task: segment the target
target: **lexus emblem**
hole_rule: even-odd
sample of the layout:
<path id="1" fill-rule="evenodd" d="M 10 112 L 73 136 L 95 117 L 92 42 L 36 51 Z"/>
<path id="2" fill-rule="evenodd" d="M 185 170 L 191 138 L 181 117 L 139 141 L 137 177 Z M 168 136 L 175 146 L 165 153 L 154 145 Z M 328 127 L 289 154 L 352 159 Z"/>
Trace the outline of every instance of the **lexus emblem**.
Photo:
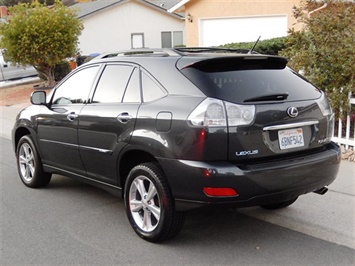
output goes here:
<path id="1" fill-rule="evenodd" d="M 298 116 L 298 109 L 295 107 L 290 107 L 287 109 L 287 113 L 289 117 L 293 118 Z"/>

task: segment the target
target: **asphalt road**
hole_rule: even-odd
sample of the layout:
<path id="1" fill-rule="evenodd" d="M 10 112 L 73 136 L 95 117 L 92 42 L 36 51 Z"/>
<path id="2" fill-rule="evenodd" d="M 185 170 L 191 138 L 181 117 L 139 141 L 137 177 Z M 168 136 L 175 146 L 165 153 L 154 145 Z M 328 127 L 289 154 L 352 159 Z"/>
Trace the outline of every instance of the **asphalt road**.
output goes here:
<path id="1" fill-rule="evenodd" d="M 24 186 L 18 176 L 10 139 L 0 138 L 1 143 L 0 216 L 0 265 L 114 265 L 294 265 L 355 265 L 354 218 L 354 180 L 344 181 L 341 176 L 354 175 L 354 164 L 345 162 L 338 180 L 327 194 L 323 196 L 312 194 L 301 197 L 296 203 L 287 209 L 276 211 L 268 211 L 257 208 L 234 210 L 201 210 L 188 213 L 185 226 L 176 239 L 160 244 L 152 244 L 138 238 L 131 228 L 125 214 L 123 201 L 101 190 L 65 177 L 55 175 L 48 187 L 41 189 L 31 189 Z"/>

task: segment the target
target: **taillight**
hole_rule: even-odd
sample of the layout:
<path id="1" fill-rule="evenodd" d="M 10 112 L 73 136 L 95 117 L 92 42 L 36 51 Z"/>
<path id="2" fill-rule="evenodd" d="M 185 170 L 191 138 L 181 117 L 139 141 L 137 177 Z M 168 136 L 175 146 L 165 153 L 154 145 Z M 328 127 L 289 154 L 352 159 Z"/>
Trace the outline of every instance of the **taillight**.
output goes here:
<path id="1" fill-rule="evenodd" d="M 317 103 L 324 117 L 325 116 L 331 115 L 333 114 L 332 109 L 328 100 L 323 91 L 322 94 L 320 98 L 316 100 Z"/>
<path id="2" fill-rule="evenodd" d="M 202 103 L 197 106 L 193 112 L 189 115 L 188 120 L 191 125 L 197 127 L 221 127 L 229 125 L 229 126 L 233 126 L 248 125 L 252 123 L 255 117 L 255 105 L 240 105 L 227 102 L 211 98 L 206 98 Z"/>
<path id="3" fill-rule="evenodd" d="M 201 127 L 215 127 L 226 126 L 226 121 L 225 110 L 224 106 L 223 101 L 210 98 L 206 98 L 202 103 L 198 105 L 196 109 L 189 115 L 188 120 L 192 126 Z"/>
<path id="4" fill-rule="evenodd" d="M 226 108 L 227 109 L 228 123 L 229 126 L 233 126 L 248 125 L 252 123 L 254 119 L 255 115 L 255 106 L 253 105 L 240 105 L 234 104 L 227 102 L 225 102 Z"/>
<path id="5" fill-rule="evenodd" d="M 330 141 L 331 139 L 334 135 L 334 130 L 335 116 L 333 113 L 328 119 L 328 128 L 327 137 Z"/>
<path id="6" fill-rule="evenodd" d="M 318 105 L 323 115 L 323 116 L 327 117 L 327 124 L 328 122 L 327 129 L 327 137 L 328 141 L 330 141 L 334 134 L 334 114 L 333 112 L 330 104 L 329 101 L 324 92 L 322 92 L 322 94 L 320 98 L 316 100 L 316 102 Z"/>

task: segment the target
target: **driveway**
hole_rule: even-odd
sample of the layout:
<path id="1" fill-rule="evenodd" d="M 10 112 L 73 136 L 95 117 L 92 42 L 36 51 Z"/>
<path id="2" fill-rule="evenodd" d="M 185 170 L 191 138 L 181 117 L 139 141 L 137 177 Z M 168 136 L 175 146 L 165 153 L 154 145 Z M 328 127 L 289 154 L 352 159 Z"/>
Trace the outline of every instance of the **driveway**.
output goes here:
<path id="1" fill-rule="evenodd" d="M 42 87 L 44 87 L 38 78 L 28 78 L 24 79 L 10 81 L 6 81 L 0 82 L 0 106 L 12 106 L 20 108 L 25 107 L 31 104 L 30 101 L 30 96 L 32 92 Z M 45 90 L 48 92 L 51 90 Z"/>
<path id="2" fill-rule="evenodd" d="M 323 196 L 312 194 L 301 197 L 293 206 L 284 210 L 276 211 L 266 211 L 259 208 L 252 208 L 240 209 L 237 213 L 231 212 L 227 212 L 222 215 L 230 214 L 246 217 L 252 217 L 260 221 L 267 222 L 263 225 L 269 227 L 273 225 L 293 231 L 287 231 L 286 235 L 296 232 L 342 246 L 345 246 L 351 249 L 355 249 L 355 215 L 354 211 L 355 203 L 355 163 L 343 160 L 341 166 L 339 174 L 335 182 L 329 186 L 329 192 Z M 10 134 L 16 115 L 20 109 L 29 105 L 29 96 L 35 90 L 34 86 L 39 84 L 35 82 L 11 87 L 0 88 L 0 106 L 1 128 L 0 137 L 4 138 L 6 141 L 12 139 Z M 212 226 L 213 223 L 198 221 L 194 219 L 210 219 L 208 214 L 204 213 L 203 215 L 190 214 L 190 222 L 198 227 L 197 223 L 204 226 Z M 193 241 L 193 239 L 203 237 L 200 235 L 208 232 L 200 229 L 191 231 L 185 229 L 185 235 L 193 232 L 194 236 L 188 242 Z M 231 225 L 232 221 L 226 222 L 218 221 L 223 225 L 228 227 L 222 230 L 222 235 L 228 236 L 227 228 L 233 227 L 232 232 L 237 233 L 237 227 Z M 11 170 L 8 174 L 16 178 L 16 174 L 14 170 L 13 159 L 11 161 Z M 18 186 L 18 190 L 23 190 L 19 180 L 15 180 L 14 185 Z M 3 188 L 7 185 L 5 178 L 3 181 Z M 2 150 L 6 147 L 5 142 L 3 142 Z M 109 217 L 106 222 L 113 222 Z M 10 164 L 6 164 L 2 164 L 2 168 Z M 8 142 L 8 150 L 10 153 L 10 146 Z M 33 190 L 34 198 L 37 193 Z M 91 209 L 90 204 L 85 207 Z M 83 193 L 80 189 L 77 194 Z M 6 159 L 4 155 L 2 162 Z M 218 236 L 216 231 L 214 236 Z M 248 228 L 253 230 L 256 228 Z M 317 247 L 321 250 L 321 246 Z"/>

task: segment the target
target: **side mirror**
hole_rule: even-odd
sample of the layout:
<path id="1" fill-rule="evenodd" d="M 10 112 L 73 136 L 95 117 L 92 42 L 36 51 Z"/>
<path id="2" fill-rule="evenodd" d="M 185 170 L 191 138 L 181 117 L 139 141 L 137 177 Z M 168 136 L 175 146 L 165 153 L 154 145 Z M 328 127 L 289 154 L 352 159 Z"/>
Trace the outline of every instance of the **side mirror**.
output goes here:
<path id="1" fill-rule="evenodd" d="M 34 91 L 31 95 L 31 103 L 34 105 L 44 105 L 48 104 L 46 102 L 46 92 L 44 91 Z"/>

